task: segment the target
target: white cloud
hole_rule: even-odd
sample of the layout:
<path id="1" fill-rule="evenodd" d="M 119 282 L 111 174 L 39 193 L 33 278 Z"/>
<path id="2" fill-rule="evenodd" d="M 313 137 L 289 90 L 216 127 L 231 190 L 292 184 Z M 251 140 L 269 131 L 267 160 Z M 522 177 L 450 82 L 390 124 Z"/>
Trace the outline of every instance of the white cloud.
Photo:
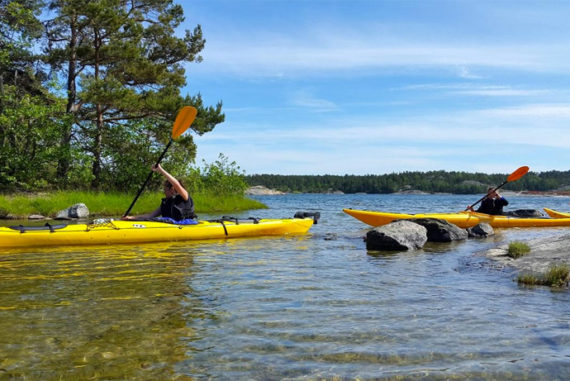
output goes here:
<path id="1" fill-rule="evenodd" d="M 395 171 L 444 169 L 488 172 L 491 167 L 494 171 L 508 172 L 521 165 L 520 160 L 532 166 L 537 162 L 541 163 L 543 170 L 556 168 L 565 169 L 570 156 L 570 105 L 547 105 L 533 104 L 510 108 L 495 108 L 398 119 L 396 123 L 385 122 L 379 117 L 367 117 L 340 119 L 332 118 L 316 123 L 297 123 L 287 126 L 276 126 L 261 124 L 233 125 L 231 129 L 220 129 L 198 138 L 199 156 L 212 161 L 220 151 L 237 161 L 248 173 L 317 174 L 329 173 L 342 174 L 386 173 Z M 538 157 L 530 152 L 540 153 Z"/>
<path id="2" fill-rule="evenodd" d="M 545 117 L 557 119 L 558 122 L 563 122 L 568 123 L 570 120 L 566 120 L 570 117 L 570 104 L 533 104 L 529 105 L 524 105 L 516 107 L 490 109 L 481 111 L 482 114 L 498 117 Z M 559 129 L 566 130 L 565 126 L 559 126 Z M 563 121 L 559 120 L 563 118 Z"/>
<path id="3" fill-rule="evenodd" d="M 303 89 L 305 90 L 300 90 L 293 94 L 291 101 L 293 105 L 311 109 L 322 112 L 329 111 L 337 109 L 337 105 L 333 102 L 318 97 L 313 94 L 311 90 Z"/>
<path id="4" fill-rule="evenodd" d="M 458 74 L 460 78 L 469 79 L 480 79 L 484 78 L 482 76 L 473 74 L 467 67 L 463 66 L 462 66 L 458 68 Z"/>
<path id="5" fill-rule="evenodd" d="M 429 84 L 411 85 L 400 88 L 402 90 L 417 90 L 426 92 L 429 91 L 439 91 L 450 94 L 455 95 L 481 96 L 492 97 L 526 97 L 551 95 L 556 92 L 550 89 L 528 89 L 520 88 L 516 89 L 509 86 L 493 85 L 488 85 L 469 82 L 471 83 L 434 84 Z"/>
<path id="6" fill-rule="evenodd" d="M 351 38 L 346 38 L 343 33 L 333 29 L 307 34 L 302 37 L 259 33 L 253 43 L 250 35 L 237 35 L 209 36 L 203 63 L 193 67 L 193 71 L 206 71 L 256 77 L 261 76 L 281 76 L 289 74 L 302 75 L 308 72 L 373 69 L 392 67 L 406 68 L 417 67 L 451 68 L 457 71 L 457 75 L 462 78 L 477 79 L 483 77 L 472 73 L 473 69 L 482 67 L 531 71 L 568 71 L 570 59 L 566 46 L 543 43 L 531 45 L 518 42 L 506 43 L 465 44 L 457 41 L 422 41 L 422 36 L 411 36 L 407 39 L 376 38 L 380 33 L 369 32 L 368 28 L 359 28 L 360 34 L 353 32 Z"/>

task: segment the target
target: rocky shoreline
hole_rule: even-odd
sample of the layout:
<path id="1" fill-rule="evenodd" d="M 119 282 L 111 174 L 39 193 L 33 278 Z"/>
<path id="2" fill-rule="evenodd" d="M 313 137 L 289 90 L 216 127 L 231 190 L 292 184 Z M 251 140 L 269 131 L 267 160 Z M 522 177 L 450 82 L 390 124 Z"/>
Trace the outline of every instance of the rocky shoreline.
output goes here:
<path id="1" fill-rule="evenodd" d="M 40 214 L 34 214 L 21 216 L 8 213 L 0 216 L 0 219 L 5 220 L 29 220 L 33 221 L 46 220 L 68 220 L 87 219 L 90 215 L 88 207 L 83 203 L 77 203 L 65 209 L 61 210 L 57 212 L 54 218 L 47 217 Z"/>
<path id="2" fill-rule="evenodd" d="M 424 219 L 406 219 L 396 220 L 388 224 L 368 230 L 365 238 L 367 250 L 378 251 L 400 251 L 421 249 L 428 242 L 448 242 L 465 240 L 469 238 L 485 238 L 495 235 L 494 229 L 489 225 L 483 223 L 467 229 L 462 229 L 444 220 L 428 218 Z M 528 254 L 513 259 L 509 253 L 509 245 L 515 241 L 505 243 L 481 253 L 477 253 L 497 262 L 500 267 L 513 269 L 520 275 L 531 275 L 537 278 L 545 278 L 552 269 L 561 268 L 568 274 L 570 267 L 570 234 L 566 232 L 528 240 L 522 242 L 530 249 Z M 570 281 L 567 274 L 561 281 L 567 285 Z"/>
<path id="3" fill-rule="evenodd" d="M 277 190 L 266 188 L 268 187 L 262 186 L 253 186 L 249 188 L 248 188 L 245 193 L 247 195 L 282 195 L 286 193 Z"/>
<path id="4" fill-rule="evenodd" d="M 564 234 L 524 241 L 530 248 L 530 253 L 515 260 L 507 255 L 508 249 L 508 244 L 504 244 L 492 249 L 485 251 L 483 254 L 487 257 L 496 261 L 502 265 L 511 267 L 515 269 L 520 273 L 524 272 L 538 274 L 545 274 L 552 266 L 561 265 L 570 266 L 570 233 L 562 233 Z"/>
<path id="5" fill-rule="evenodd" d="M 544 191 L 518 191 L 502 190 L 500 194 L 507 196 L 529 196 L 560 197 L 570 197 L 570 190 Z M 262 185 L 255 185 L 257 186 L 252 186 L 245 191 L 246 195 L 280 195 L 287 194 L 287 192 L 283 192 L 278 190 L 272 189 Z M 394 194 L 419 194 L 423 195 L 434 194 L 452 194 L 454 193 L 442 192 L 427 192 L 411 188 L 407 188 L 391 193 Z M 329 190 L 317 193 L 328 194 L 346 194 L 339 190 L 329 189 Z M 354 194 L 368 194 L 365 192 L 358 192 Z"/>

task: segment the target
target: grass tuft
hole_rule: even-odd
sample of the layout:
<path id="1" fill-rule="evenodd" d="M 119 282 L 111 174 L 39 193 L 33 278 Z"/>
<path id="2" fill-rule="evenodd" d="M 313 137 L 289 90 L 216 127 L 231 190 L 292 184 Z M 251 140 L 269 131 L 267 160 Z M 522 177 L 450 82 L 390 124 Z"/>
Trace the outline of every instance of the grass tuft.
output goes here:
<path id="1" fill-rule="evenodd" d="M 529 253 L 531 249 L 530 248 L 526 243 L 518 241 L 514 241 L 509 244 L 507 255 L 508 256 L 515 259 L 519 258 Z"/>
<path id="2" fill-rule="evenodd" d="M 530 285 L 538 285 L 554 287 L 562 287 L 567 286 L 569 282 L 570 268 L 564 264 L 559 265 L 554 265 L 550 267 L 546 274 L 542 275 L 538 275 L 526 273 L 518 276 L 517 281 L 519 284 Z"/>
<path id="3" fill-rule="evenodd" d="M 547 273 L 546 272 L 545 279 L 546 283 L 553 287 L 562 287 L 568 285 L 569 275 L 570 270 L 568 266 L 564 265 L 556 265 L 551 267 Z"/>

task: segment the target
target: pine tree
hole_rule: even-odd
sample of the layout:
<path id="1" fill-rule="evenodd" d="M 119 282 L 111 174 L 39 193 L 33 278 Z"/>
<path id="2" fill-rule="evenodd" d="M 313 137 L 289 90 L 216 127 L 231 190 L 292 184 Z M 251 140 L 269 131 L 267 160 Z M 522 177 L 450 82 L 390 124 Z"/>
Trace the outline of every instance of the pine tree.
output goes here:
<path id="1" fill-rule="evenodd" d="M 55 68 L 60 69 L 65 79 L 67 94 L 67 112 L 73 114 L 74 122 L 71 128 L 62 132 L 60 142 L 68 153 L 58 162 L 58 175 L 65 179 L 69 173 L 73 150 L 72 141 L 78 142 L 81 149 L 88 152 L 92 165 L 92 187 L 97 188 L 101 187 L 103 166 L 113 167 L 111 147 L 120 149 L 121 143 L 105 141 L 117 136 L 129 137 L 129 133 L 116 135 L 113 130 L 127 129 L 151 122 L 155 126 L 149 133 L 149 148 L 155 142 L 165 139 L 164 131 L 170 132 L 169 127 L 178 109 L 189 100 L 202 100 L 198 97 L 181 97 L 180 90 L 186 82 L 183 64 L 202 61 L 200 54 L 205 44 L 200 25 L 196 26 L 192 32 L 186 30 L 184 37 L 176 37 L 176 30 L 184 20 L 182 7 L 169 0 L 51 0 L 48 7 L 56 16 L 46 22 L 48 41 L 46 48 L 46 61 Z M 197 132 L 202 133 L 211 129 L 224 119 L 220 102 L 216 108 L 208 108 L 198 105 Z M 194 146 L 190 137 L 181 143 L 190 147 Z"/>

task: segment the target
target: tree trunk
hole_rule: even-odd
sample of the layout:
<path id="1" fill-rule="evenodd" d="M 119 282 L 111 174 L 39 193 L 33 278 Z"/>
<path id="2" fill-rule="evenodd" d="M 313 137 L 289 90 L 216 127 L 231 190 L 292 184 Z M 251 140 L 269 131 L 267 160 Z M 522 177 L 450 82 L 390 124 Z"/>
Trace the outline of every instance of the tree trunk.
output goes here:
<path id="1" fill-rule="evenodd" d="M 99 103 L 96 107 L 97 113 L 96 130 L 96 134 L 92 151 L 93 155 L 93 162 L 92 173 L 94 177 L 91 184 L 93 188 L 98 189 L 101 184 L 101 160 L 102 142 L 103 120 L 103 115 L 102 108 Z"/>
<path id="2" fill-rule="evenodd" d="M 93 179 L 91 185 L 93 188 L 98 189 L 101 183 L 101 162 L 102 140 L 102 134 L 104 126 L 103 111 L 102 105 L 99 102 L 96 106 L 96 130 L 92 149 L 93 159 L 93 164 L 92 169 Z M 94 74 L 95 81 L 99 80 L 100 59 L 99 54 L 99 48 L 101 47 L 101 43 L 98 31 L 95 31 L 95 51 Z"/>
<path id="3" fill-rule="evenodd" d="M 69 45 L 69 52 L 70 54 L 68 66 L 67 91 L 67 95 L 68 99 L 66 107 L 66 113 L 70 114 L 76 101 L 76 76 L 77 54 L 77 33 L 76 16 L 72 16 L 70 24 L 70 31 L 71 33 Z M 62 154 L 58 160 L 57 173 L 57 178 L 64 183 L 66 183 L 71 160 L 71 148 L 72 124 L 62 126 L 62 135 L 60 141 L 60 146 Z"/>

